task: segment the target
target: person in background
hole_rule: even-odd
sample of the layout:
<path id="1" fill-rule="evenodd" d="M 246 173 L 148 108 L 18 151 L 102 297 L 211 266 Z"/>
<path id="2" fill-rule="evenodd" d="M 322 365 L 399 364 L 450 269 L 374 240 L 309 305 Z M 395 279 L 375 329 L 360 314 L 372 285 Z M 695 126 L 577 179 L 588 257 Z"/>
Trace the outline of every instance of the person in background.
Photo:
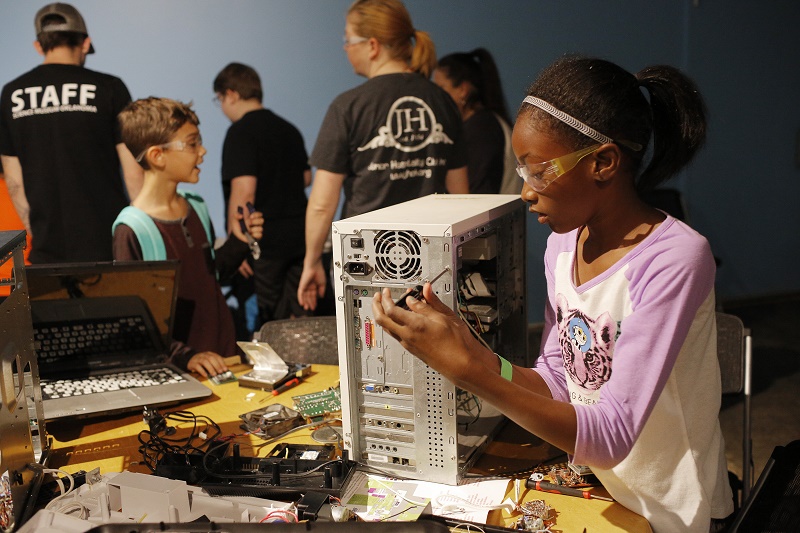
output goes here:
<path id="1" fill-rule="evenodd" d="M 305 189 L 311 182 L 311 173 L 302 135 L 295 126 L 263 106 L 263 90 L 258 73 L 252 67 L 239 63 L 230 63 L 214 78 L 213 89 L 222 111 L 231 122 L 224 141 L 222 157 L 222 183 L 227 212 L 228 231 L 240 238 L 237 208 L 250 203 L 264 215 L 268 230 L 259 242 L 261 253 L 259 258 L 243 263 L 239 275 L 232 281 L 234 292 L 245 300 L 255 290 L 259 312 L 255 327 L 267 321 L 306 315 L 306 311 L 297 303 L 297 292 L 305 250 L 305 217 L 307 202 Z"/>
<path id="2" fill-rule="evenodd" d="M 233 321 L 217 279 L 225 280 L 233 274 L 250 251 L 244 236 L 240 238 L 231 235 L 219 249 L 213 250 L 215 236 L 206 205 L 200 196 L 178 190 L 178 184 L 198 183 L 201 164 L 206 153 L 198 127 L 199 120 L 190 106 L 170 99 L 150 97 L 132 102 L 119 115 L 122 139 L 144 169 L 143 189 L 130 206 L 121 211 L 112 228 L 115 260 L 180 260 L 181 266 L 173 336 L 183 347 L 173 345 L 171 360 L 177 365 L 205 376 L 220 374 L 228 369 L 222 356 L 232 356 L 237 352 Z M 263 215 L 243 209 L 241 217 L 253 239 L 260 239 L 263 231 Z"/>
<path id="3" fill-rule="evenodd" d="M 464 122 L 463 134 L 467 149 L 467 167 L 470 193 L 489 193 L 520 194 L 522 185 L 516 174 L 516 162 L 511 145 L 511 125 L 497 67 L 493 58 L 486 49 L 478 48 L 470 52 L 450 54 L 440 58 L 433 74 L 433 81 L 447 92 L 453 99 L 458 107 Z"/>
<path id="4" fill-rule="evenodd" d="M 433 193 L 468 193 L 466 157 L 462 139 L 460 116 L 450 97 L 428 79 L 436 61 L 434 44 L 426 32 L 415 29 L 404 5 L 398 0 L 356 0 L 347 12 L 344 39 L 344 50 L 356 74 L 368 78 L 365 83 L 338 96 L 329 107 L 311 155 L 311 165 L 317 167 L 306 213 L 306 248 L 303 271 L 298 289 L 298 301 L 307 309 L 315 309 L 318 298 L 324 295 L 327 282 L 322 254 L 343 188 L 345 197 L 342 218 L 349 217 Z"/>
<path id="5" fill-rule="evenodd" d="M 476 394 L 529 431 L 567 452 L 575 464 L 588 465 L 616 501 L 647 518 L 656 533 L 681 531 L 704 532 L 717 529 L 733 511 L 733 497 L 728 483 L 724 443 L 718 419 L 721 397 L 720 372 L 716 351 L 715 264 L 707 239 L 682 222 L 646 204 L 636 192 L 668 180 L 690 162 L 706 138 L 705 105 L 694 83 L 676 68 L 661 65 L 644 68 L 635 75 L 606 60 L 569 56 L 544 69 L 522 103 L 513 132 L 513 143 L 524 185 L 522 196 L 539 222 L 552 228 L 544 260 L 548 290 L 542 348 L 534 369 L 515 366 L 480 343 L 463 323 L 425 284 L 422 293 L 427 302 L 408 298 L 408 311 L 395 306 L 387 289 L 373 297 L 375 321 L 409 350 L 460 388 Z M 644 156 L 652 139 L 652 155 L 645 165 Z"/>
<path id="6" fill-rule="evenodd" d="M 119 137 L 117 115 L 132 99 L 120 78 L 86 69 L 84 65 L 87 55 L 95 52 L 81 14 L 70 4 L 54 3 L 41 8 L 35 15 L 36 40 L 33 46 L 45 58 L 42 64 L 5 85 L 0 96 L 0 149 L 8 190 L 15 208 L 31 239 L 30 261 L 34 263 L 108 261 L 113 257 L 108 230 L 118 213 L 141 189 L 143 172 Z"/>

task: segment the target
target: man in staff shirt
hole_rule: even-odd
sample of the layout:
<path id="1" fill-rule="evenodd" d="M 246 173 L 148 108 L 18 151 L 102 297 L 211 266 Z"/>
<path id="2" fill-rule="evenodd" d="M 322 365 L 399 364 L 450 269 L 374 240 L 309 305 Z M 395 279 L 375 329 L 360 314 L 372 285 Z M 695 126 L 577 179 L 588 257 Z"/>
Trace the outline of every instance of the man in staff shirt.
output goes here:
<path id="1" fill-rule="evenodd" d="M 142 170 L 120 139 L 116 115 L 132 100 L 129 91 L 119 78 L 84 68 L 86 56 L 95 52 L 82 15 L 70 4 L 54 3 L 41 8 L 36 14 L 34 22 L 37 36 L 34 47 L 45 58 L 42 64 L 5 85 L 0 96 L 0 151 L 6 182 L 13 204 L 32 240 L 29 259 L 33 263 L 89 261 L 108 261 L 112 260 L 111 227 L 117 215 L 140 190 L 143 177 Z"/>

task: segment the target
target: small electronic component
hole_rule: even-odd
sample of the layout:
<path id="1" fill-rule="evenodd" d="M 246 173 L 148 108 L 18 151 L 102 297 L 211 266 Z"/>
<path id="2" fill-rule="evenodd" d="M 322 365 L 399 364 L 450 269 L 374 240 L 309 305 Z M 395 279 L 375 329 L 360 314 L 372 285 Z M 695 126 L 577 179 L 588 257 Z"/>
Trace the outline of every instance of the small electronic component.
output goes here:
<path id="1" fill-rule="evenodd" d="M 294 405 L 301 415 L 310 422 L 316 422 L 324 420 L 333 415 L 341 414 L 341 398 L 339 386 L 320 392 L 297 396 L 293 397 Z"/>
<path id="2" fill-rule="evenodd" d="M 237 381 L 236 376 L 229 370 L 226 371 L 211 377 L 208 379 L 215 385 L 219 385 L 223 384 Z"/>
<path id="3" fill-rule="evenodd" d="M 294 444 L 280 443 L 275 445 L 266 457 L 276 458 L 284 460 L 314 460 L 329 461 L 337 458 L 337 452 L 335 446 L 325 445 L 314 445 Z"/>
<path id="4" fill-rule="evenodd" d="M 364 344 L 367 349 L 372 349 L 373 343 L 372 345 L 374 328 L 370 319 L 366 318 L 364 321 Z"/>
<path id="5" fill-rule="evenodd" d="M 263 408 L 259 409 L 240 415 L 240 417 L 244 422 L 241 427 L 251 433 L 267 437 L 273 437 L 281 435 L 287 431 L 302 424 L 303 420 L 299 412 L 283 405 L 276 403 Z"/>
<path id="6" fill-rule="evenodd" d="M 556 484 L 568 487 L 588 487 L 599 482 L 589 467 L 584 465 L 578 465 L 568 462 L 566 467 L 556 465 L 551 468 L 549 472 L 549 476 L 551 481 Z"/>

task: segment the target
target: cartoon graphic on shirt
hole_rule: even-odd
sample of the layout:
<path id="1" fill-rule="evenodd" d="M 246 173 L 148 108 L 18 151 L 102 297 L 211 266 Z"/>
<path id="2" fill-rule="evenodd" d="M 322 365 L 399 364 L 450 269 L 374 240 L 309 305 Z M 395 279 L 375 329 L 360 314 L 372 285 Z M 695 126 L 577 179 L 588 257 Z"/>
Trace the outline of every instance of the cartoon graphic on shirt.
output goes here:
<path id="1" fill-rule="evenodd" d="M 358 152 L 381 147 L 392 147 L 404 152 L 415 152 L 430 144 L 453 144 L 452 140 L 444 133 L 442 125 L 438 123 L 432 109 L 422 99 L 412 96 L 404 96 L 393 103 L 389 111 L 385 125 L 378 129 L 379 135 L 370 140 L 367 144 L 358 148 Z"/>
<path id="2" fill-rule="evenodd" d="M 559 336 L 566 372 L 572 381 L 586 391 L 596 391 L 611 378 L 613 352 L 617 335 L 617 324 L 606 312 L 594 320 L 576 309 L 569 309 L 568 301 L 561 293 L 557 297 L 557 311 L 556 318 L 558 326 Z"/>

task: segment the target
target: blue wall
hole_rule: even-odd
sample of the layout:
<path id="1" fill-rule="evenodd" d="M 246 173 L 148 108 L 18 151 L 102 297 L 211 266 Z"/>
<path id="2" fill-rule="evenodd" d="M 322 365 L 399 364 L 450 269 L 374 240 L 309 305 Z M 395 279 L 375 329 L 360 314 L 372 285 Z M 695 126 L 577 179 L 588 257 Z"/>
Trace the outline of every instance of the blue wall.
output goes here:
<path id="1" fill-rule="evenodd" d="M 512 113 L 539 70 L 566 51 L 605 57 L 633 71 L 650 64 L 669 63 L 682 68 L 695 78 L 707 99 L 712 120 L 708 146 L 675 184 L 686 194 L 692 224 L 709 238 L 716 255 L 722 260 L 717 283 L 718 297 L 726 299 L 800 290 L 800 277 L 794 276 L 800 253 L 798 194 L 800 172 L 794 162 L 800 119 L 800 52 L 795 27 L 800 18 L 800 2 L 773 0 L 756 4 L 746 0 L 608 0 L 604 2 L 585 0 L 536 1 L 526 0 L 406 0 L 416 28 L 430 32 L 440 55 L 484 46 L 496 56 Z M 112 0 L 71 0 L 83 14 L 98 52 L 86 61 L 89 68 L 118 75 L 126 82 L 134 98 L 155 95 L 194 101 L 208 152 L 196 190 L 208 200 L 217 227 L 223 227 L 223 209 L 219 182 L 220 150 L 228 122 L 211 101 L 213 76 L 230 61 L 247 62 L 260 72 L 265 90 L 265 105 L 299 126 L 310 152 L 327 106 L 336 94 L 363 81 L 353 74 L 340 45 L 349 0 Z M 0 0 L 1 84 L 41 62 L 31 44 L 34 39 L 33 15 L 45 2 Z M 541 260 L 548 231 L 529 218 L 528 252 L 531 320 L 540 320 L 544 289 Z"/>
<path id="2" fill-rule="evenodd" d="M 800 263 L 800 74 L 800 39 L 796 30 L 800 19 L 800 2 L 789 0 L 761 2 L 732 1 L 714 2 L 702 0 L 698 9 L 688 10 L 688 69 L 703 90 L 709 105 L 711 123 L 707 146 L 691 169 L 685 188 L 694 225 L 708 237 L 716 254 L 722 261 L 717 278 L 718 293 L 722 296 L 737 297 L 797 291 L 800 285 L 797 274 Z"/>

